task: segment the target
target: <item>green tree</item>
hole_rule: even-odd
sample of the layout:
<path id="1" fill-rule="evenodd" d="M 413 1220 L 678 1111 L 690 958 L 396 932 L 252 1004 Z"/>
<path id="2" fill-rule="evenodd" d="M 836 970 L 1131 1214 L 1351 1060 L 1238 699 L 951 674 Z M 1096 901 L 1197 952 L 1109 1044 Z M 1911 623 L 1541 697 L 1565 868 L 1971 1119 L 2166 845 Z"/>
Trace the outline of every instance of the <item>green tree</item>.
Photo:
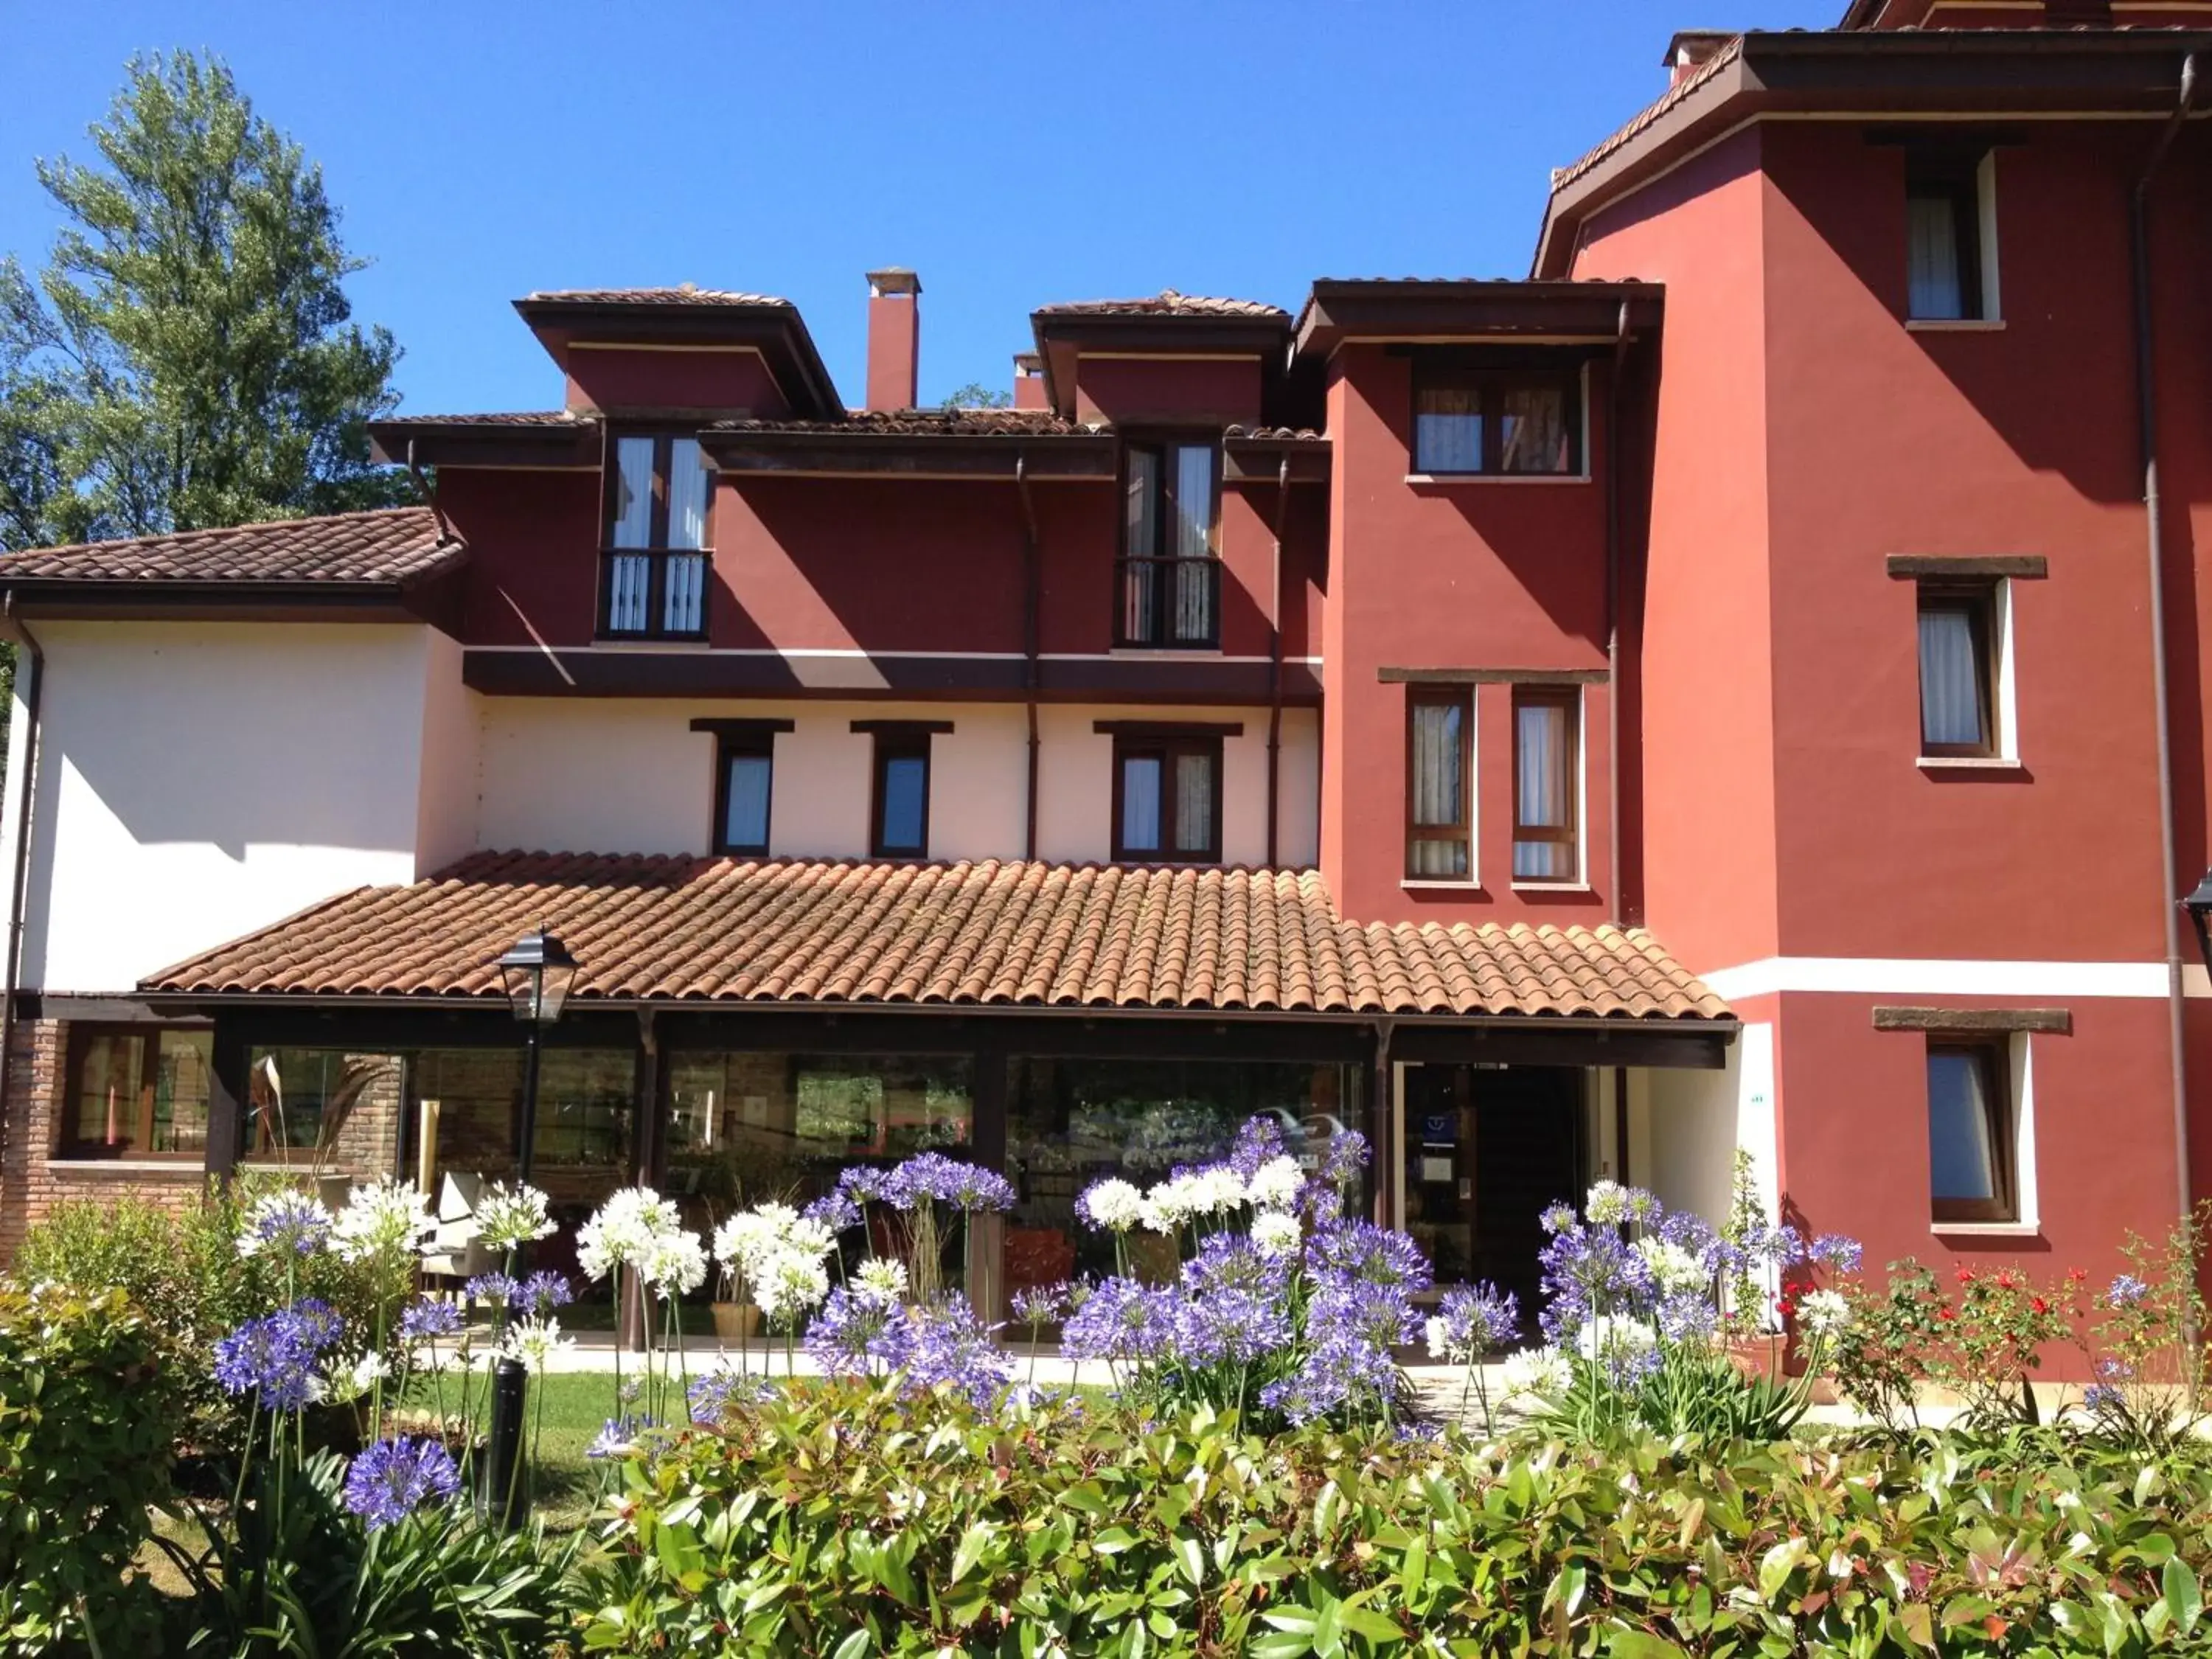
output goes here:
<path id="1" fill-rule="evenodd" d="M 397 405 L 388 380 L 399 353 L 387 331 L 353 324 L 343 281 L 364 264 L 345 252 L 319 167 L 252 109 L 221 61 L 180 52 L 135 59 L 106 120 L 89 129 L 103 166 L 41 159 L 37 176 L 68 220 L 35 280 L 13 255 L 0 261 L 0 545 L 18 546 L 151 533 L 385 505 L 409 499 L 404 477 L 370 466 L 365 423 Z"/>
<path id="2" fill-rule="evenodd" d="M 980 382 L 970 382 L 954 390 L 945 399 L 941 406 L 946 410 L 968 409 L 1004 409 L 1012 406 L 1012 398 L 1010 392 L 988 388 Z"/>

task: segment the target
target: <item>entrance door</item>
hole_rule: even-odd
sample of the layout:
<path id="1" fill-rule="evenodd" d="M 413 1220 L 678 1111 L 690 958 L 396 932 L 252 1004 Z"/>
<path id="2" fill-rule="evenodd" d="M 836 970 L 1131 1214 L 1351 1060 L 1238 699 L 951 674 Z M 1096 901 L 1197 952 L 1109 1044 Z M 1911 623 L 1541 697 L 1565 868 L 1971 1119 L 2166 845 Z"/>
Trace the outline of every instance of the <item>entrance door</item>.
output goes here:
<path id="1" fill-rule="evenodd" d="M 1438 1284 L 1487 1280 L 1517 1296 L 1525 1323 L 1533 1324 L 1540 1299 L 1538 1255 L 1546 1240 L 1538 1217 L 1555 1200 L 1578 1201 L 1583 1182 L 1583 1073 L 1573 1068 L 1421 1065 L 1407 1071 L 1404 1128 L 1406 1229 L 1430 1255 Z"/>

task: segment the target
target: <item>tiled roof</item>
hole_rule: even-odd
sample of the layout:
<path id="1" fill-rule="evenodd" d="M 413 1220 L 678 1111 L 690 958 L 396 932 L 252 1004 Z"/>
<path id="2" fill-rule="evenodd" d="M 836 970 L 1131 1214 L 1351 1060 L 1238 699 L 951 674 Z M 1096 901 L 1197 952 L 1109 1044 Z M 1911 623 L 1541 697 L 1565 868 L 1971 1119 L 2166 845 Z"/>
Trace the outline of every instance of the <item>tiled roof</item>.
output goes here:
<path id="1" fill-rule="evenodd" d="M 1091 435 L 1109 429 L 1103 425 L 1088 426 L 1041 410 L 962 408 L 947 410 L 861 410 L 838 420 L 732 419 L 714 422 L 712 429 L 730 432 L 800 432 L 828 434 L 939 435 Z"/>
<path id="2" fill-rule="evenodd" d="M 1288 313 L 1279 307 L 1263 302 L 1239 299 L 1187 295 L 1170 289 L 1152 296 L 1054 303 L 1040 307 L 1036 314 L 1052 316 L 1135 316 L 1287 318 Z"/>
<path id="3" fill-rule="evenodd" d="M 790 307 L 788 299 L 764 294 L 702 289 L 688 283 L 672 287 L 646 287 L 621 289 L 532 291 L 523 302 L 566 302 L 586 304 L 702 305 Z"/>
<path id="4" fill-rule="evenodd" d="M 1729 1009 L 1640 931 L 1495 926 L 1363 926 L 1337 918 L 1317 873 L 984 862 L 930 865 L 484 853 L 413 886 L 358 889 L 149 978 L 143 988 L 173 993 L 499 996 L 496 957 L 526 930 L 554 929 L 582 964 L 571 998 L 886 1003 L 1453 1015 L 1584 1016 L 1667 1022 L 1729 1018 Z"/>
<path id="5" fill-rule="evenodd" d="M 399 583 L 428 574 L 462 555 L 459 541 L 441 541 L 436 519 L 427 507 L 410 507 L 298 519 L 29 550 L 0 556 L 0 583 L 22 579 L 82 581 Z"/>
<path id="6" fill-rule="evenodd" d="M 1627 144 L 1742 55 L 1743 37 L 1739 33 L 1694 70 L 1671 87 L 1667 93 L 1569 167 L 1553 171 L 1551 185 L 1553 193 L 1585 174 Z"/>
<path id="7" fill-rule="evenodd" d="M 1226 440 L 1247 440 L 1272 441 L 1291 440 L 1304 441 L 1324 440 L 1327 433 L 1314 428 L 1279 426 L 1231 424 L 1224 428 L 1224 435 Z"/>
<path id="8" fill-rule="evenodd" d="M 379 417 L 372 425 L 385 426 L 413 424 L 445 426 L 463 425 L 536 428 L 574 426 L 591 423 L 596 417 L 591 414 L 565 409 L 555 410 L 399 415 Z"/>

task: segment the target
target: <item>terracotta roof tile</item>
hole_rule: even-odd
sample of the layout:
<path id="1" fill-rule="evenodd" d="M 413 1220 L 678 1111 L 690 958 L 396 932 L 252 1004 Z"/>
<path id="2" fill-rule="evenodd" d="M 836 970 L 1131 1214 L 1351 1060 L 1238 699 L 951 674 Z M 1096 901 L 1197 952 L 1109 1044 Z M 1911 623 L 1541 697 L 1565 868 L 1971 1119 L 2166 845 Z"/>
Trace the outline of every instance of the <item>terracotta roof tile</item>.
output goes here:
<path id="1" fill-rule="evenodd" d="M 596 414 L 564 409 L 551 410 L 483 412 L 441 415 L 416 414 L 380 416 L 372 424 L 378 426 L 420 425 L 478 425 L 490 427 L 568 427 L 595 423 Z"/>
<path id="2" fill-rule="evenodd" d="M 1585 174 L 1641 134 L 1741 56 L 1744 38 L 1739 33 L 1689 74 L 1672 85 L 1667 92 L 1567 167 L 1553 170 L 1550 185 L 1553 193 Z"/>
<path id="3" fill-rule="evenodd" d="M 858 410 L 835 420 L 732 419 L 713 422 L 710 429 L 732 433 L 794 432 L 839 435 L 985 436 L 1094 435 L 1110 429 L 1103 424 L 1087 425 L 1040 410 L 960 408 L 935 410 Z"/>
<path id="4" fill-rule="evenodd" d="M 613 289 L 534 291 L 526 296 L 524 302 L 565 302 L 583 304 L 699 305 L 791 307 L 792 301 L 780 296 L 756 293 L 703 289 L 687 283 L 682 285 Z"/>
<path id="5" fill-rule="evenodd" d="M 24 579 L 83 581 L 402 583 L 432 572 L 460 557 L 465 550 L 459 541 L 441 541 L 435 518 L 427 507 L 414 507 L 299 519 L 21 551 L 0 556 L 0 583 Z"/>
<path id="6" fill-rule="evenodd" d="M 498 997 L 496 957 L 520 933 L 541 924 L 557 930 L 581 964 L 574 999 L 884 1003 L 1471 1016 L 1576 1016 L 1661 1021 L 1728 1018 L 1729 1010 L 1642 931 L 1595 927 L 1358 924 L 1338 918 L 1316 872 L 1212 868 L 1141 868 L 992 861 L 934 865 L 484 853 L 413 886 L 356 889 L 149 978 L 143 988 L 170 993 Z"/>
<path id="7" fill-rule="evenodd" d="M 1288 318 L 1288 312 L 1268 303 L 1240 299 L 1188 295 L 1169 288 L 1155 296 L 1060 302 L 1038 307 L 1036 314 L 1050 316 L 1118 315 L 1137 316 Z"/>

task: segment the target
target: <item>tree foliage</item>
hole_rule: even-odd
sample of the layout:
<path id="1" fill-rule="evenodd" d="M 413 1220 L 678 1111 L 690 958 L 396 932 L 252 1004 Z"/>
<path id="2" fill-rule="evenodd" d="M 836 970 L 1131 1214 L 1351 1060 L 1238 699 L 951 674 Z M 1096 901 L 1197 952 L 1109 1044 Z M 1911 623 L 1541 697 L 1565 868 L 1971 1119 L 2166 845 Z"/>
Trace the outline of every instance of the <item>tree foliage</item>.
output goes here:
<path id="1" fill-rule="evenodd" d="M 971 381 L 954 390 L 945 399 L 942 406 L 945 410 L 972 409 L 1005 409 L 1012 406 L 1012 398 L 1011 392 L 988 387 L 980 382 Z"/>
<path id="2" fill-rule="evenodd" d="M 0 545 L 16 547 L 203 527 L 389 504 L 404 498 L 401 479 L 369 465 L 366 422 L 397 404 L 388 380 L 399 352 L 387 331 L 354 324 L 343 283 L 364 263 L 346 252 L 319 167 L 255 111 L 221 61 L 180 53 L 137 58 L 106 119 L 89 129 L 101 165 L 41 159 L 37 177 L 66 217 L 45 269 L 33 278 L 14 255 L 0 260 Z"/>

